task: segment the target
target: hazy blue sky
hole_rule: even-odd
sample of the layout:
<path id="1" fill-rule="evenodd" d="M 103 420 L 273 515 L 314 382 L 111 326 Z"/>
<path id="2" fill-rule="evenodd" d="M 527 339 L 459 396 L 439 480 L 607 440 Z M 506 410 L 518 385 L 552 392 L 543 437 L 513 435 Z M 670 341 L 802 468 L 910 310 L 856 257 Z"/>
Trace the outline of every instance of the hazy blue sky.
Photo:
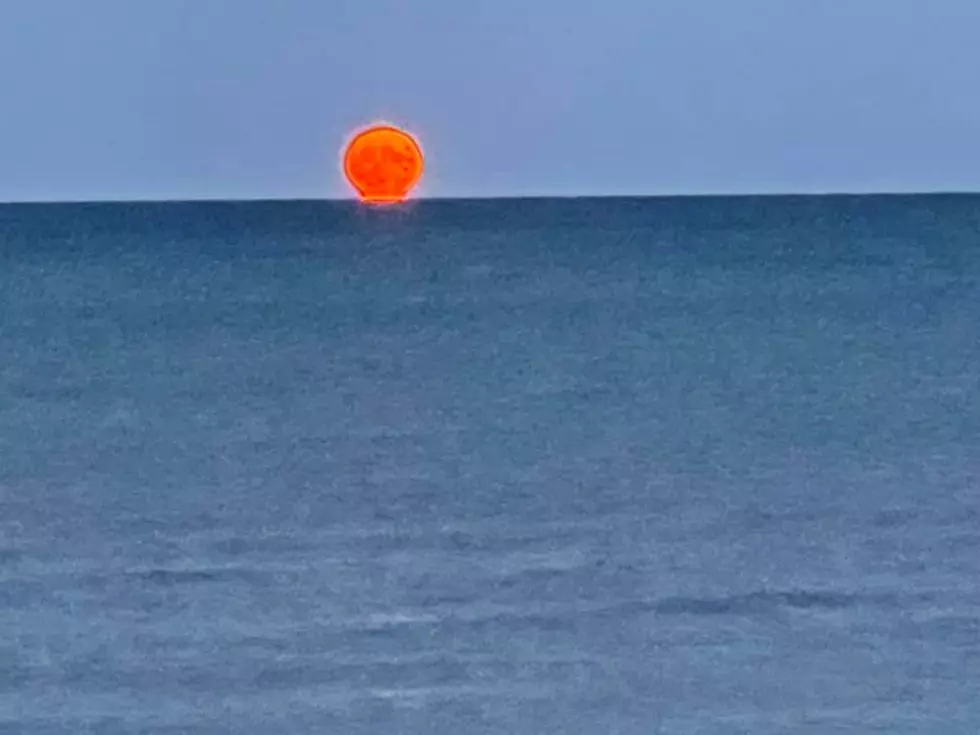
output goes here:
<path id="1" fill-rule="evenodd" d="M 4 0 L 0 8 L 0 199 L 323 197 L 348 196 L 337 166 L 337 152 L 351 129 L 381 117 L 418 133 L 429 165 L 419 193 L 432 196 L 980 189 L 980 0 L 363 0 Z"/>

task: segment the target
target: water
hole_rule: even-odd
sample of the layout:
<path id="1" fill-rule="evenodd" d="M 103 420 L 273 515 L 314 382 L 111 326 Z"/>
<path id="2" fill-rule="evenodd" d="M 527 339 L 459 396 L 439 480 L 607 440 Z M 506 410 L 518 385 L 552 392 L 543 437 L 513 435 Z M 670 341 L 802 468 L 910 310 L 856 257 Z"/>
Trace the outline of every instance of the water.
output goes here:
<path id="1" fill-rule="evenodd" d="M 980 722 L 980 197 L 805 198 L 426 202 L 384 212 L 328 203 L 5 206 L 0 214 L 0 733 L 40 734 L 559 733 L 977 733 Z"/>

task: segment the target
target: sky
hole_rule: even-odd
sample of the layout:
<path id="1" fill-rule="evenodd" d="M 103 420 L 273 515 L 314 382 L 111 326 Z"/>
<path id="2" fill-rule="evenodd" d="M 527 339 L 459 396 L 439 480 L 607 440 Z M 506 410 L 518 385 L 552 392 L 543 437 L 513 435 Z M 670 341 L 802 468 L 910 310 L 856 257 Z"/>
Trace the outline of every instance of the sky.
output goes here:
<path id="1" fill-rule="evenodd" d="M 338 168 L 338 153 L 355 128 L 379 120 L 398 123 L 419 137 L 428 167 L 416 194 L 426 197 L 912 191 L 980 191 L 980 0 L 404 0 L 5 0 L 0 6 L 0 188 L 1 201 L 274 198 L 338 198 L 352 196 Z"/>

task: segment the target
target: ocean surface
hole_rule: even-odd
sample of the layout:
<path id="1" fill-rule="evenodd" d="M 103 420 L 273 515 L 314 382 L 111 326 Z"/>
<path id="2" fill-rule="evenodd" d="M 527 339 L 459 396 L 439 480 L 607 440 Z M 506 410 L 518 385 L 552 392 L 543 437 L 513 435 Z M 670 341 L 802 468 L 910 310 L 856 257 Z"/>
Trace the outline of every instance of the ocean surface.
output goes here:
<path id="1" fill-rule="evenodd" d="M 586 735 L 856 733 L 980 733 L 980 196 L 423 201 L 388 210 L 325 202 L 0 206 L 0 733 L 15 735 L 137 734 L 240 735 Z"/>

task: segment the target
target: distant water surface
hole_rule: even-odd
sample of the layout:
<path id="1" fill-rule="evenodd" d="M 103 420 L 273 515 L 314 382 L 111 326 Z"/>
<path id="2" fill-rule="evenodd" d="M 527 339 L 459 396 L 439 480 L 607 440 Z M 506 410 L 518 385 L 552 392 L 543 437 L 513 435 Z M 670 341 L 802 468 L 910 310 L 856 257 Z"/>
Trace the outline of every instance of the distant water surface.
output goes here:
<path id="1" fill-rule="evenodd" d="M 431 201 L 383 211 L 318 202 L 0 206 L 0 734 L 185 734 L 590 734 L 980 733 L 980 196 Z"/>

